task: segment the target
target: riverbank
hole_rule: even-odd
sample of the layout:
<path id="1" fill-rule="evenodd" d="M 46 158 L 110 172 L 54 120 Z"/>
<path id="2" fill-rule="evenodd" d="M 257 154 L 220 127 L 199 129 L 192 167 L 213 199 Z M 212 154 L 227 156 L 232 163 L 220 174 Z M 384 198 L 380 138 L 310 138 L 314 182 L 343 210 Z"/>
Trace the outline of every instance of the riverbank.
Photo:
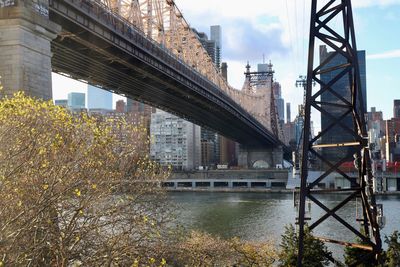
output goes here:
<path id="1" fill-rule="evenodd" d="M 215 188 L 203 187 L 205 188 L 197 187 L 194 188 L 190 187 L 180 187 L 178 188 L 166 188 L 167 193 L 168 192 L 203 192 L 216 193 L 221 192 L 221 193 L 225 192 L 234 193 L 285 193 L 285 194 L 289 193 L 293 193 L 293 189 L 279 189 L 257 188 L 246 188 L 248 187 L 242 188 Z M 386 192 L 375 192 L 375 195 L 400 195 L 400 191 L 388 191 Z M 327 192 L 327 194 L 346 194 L 346 192 Z"/>
<path id="2" fill-rule="evenodd" d="M 203 188 L 195 187 L 197 188 L 185 187 L 182 187 L 178 188 L 166 188 L 168 192 L 224 192 L 243 193 L 247 192 L 252 193 L 258 193 L 256 192 L 263 193 L 292 193 L 293 191 L 294 190 L 286 189 L 276 189 L 256 188 Z"/>

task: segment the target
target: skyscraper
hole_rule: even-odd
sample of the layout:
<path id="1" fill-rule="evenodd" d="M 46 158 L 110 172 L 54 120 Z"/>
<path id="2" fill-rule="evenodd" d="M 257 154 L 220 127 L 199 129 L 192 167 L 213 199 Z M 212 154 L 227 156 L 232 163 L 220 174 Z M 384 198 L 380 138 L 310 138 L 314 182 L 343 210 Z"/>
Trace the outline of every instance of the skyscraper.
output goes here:
<path id="1" fill-rule="evenodd" d="M 85 108 L 85 93 L 72 92 L 68 94 L 68 108 L 72 110 L 80 110 Z"/>
<path id="2" fill-rule="evenodd" d="M 393 118 L 400 118 L 400 100 L 394 100 L 393 113 Z"/>
<path id="3" fill-rule="evenodd" d="M 219 69 L 221 65 L 221 61 L 222 45 L 222 41 L 221 26 L 219 25 L 214 25 L 210 27 L 210 40 L 214 41 L 215 43 L 215 61 L 214 61 L 217 68 Z"/>
<path id="4" fill-rule="evenodd" d="M 202 155 L 203 155 L 201 164 L 205 166 L 214 166 L 220 162 L 220 139 L 215 131 L 201 127 L 201 131 Z M 220 69 L 220 62 L 221 40 L 221 27 L 218 25 L 210 27 L 211 34 L 211 38 L 209 40 L 207 35 L 203 32 L 199 32 L 195 29 L 192 29 L 197 36 L 198 39 L 202 44 L 204 48 L 207 52 L 211 58 L 217 69 Z"/>
<path id="5" fill-rule="evenodd" d="M 281 90 L 281 86 L 278 82 L 274 82 L 273 85 L 274 98 L 275 100 L 277 111 L 279 119 L 279 121 L 282 125 L 284 122 L 284 100 L 282 97 Z"/>
<path id="6" fill-rule="evenodd" d="M 88 85 L 88 109 L 95 109 L 112 110 L 113 106 L 112 99 L 112 93 L 108 91 L 95 87 L 91 85 Z"/>
<path id="7" fill-rule="evenodd" d="M 203 32 L 199 32 L 194 28 L 192 28 L 193 32 L 195 33 L 197 38 L 201 43 L 203 47 L 207 52 L 207 53 L 211 58 L 213 63 L 216 65 L 216 43 L 214 40 L 208 39 L 208 38 L 207 34 Z"/>
<path id="8" fill-rule="evenodd" d="M 324 130 L 331 126 L 334 121 L 329 117 L 339 118 L 344 115 L 348 109 L 348 104 L 345 102 L 351 103 L 351 94 L 348 74 L 335 81 L 331 87 L 334 93 L 326 91 L 321 94 L 322 108 L 330 113 L 328 114 L 321 112 L 321 129 Z M 353 141 L 353 137 L 342 127 L 340 125 L 336 124 L 325 134 L 321 138 L 322 144 L 333 144 Z M 361 84 L 361 90 L 363 101 L 364 112 L 366 112 L 367 103 L 366 92 L 366 70 L 365 51 L 357 51 L 357 54 L 359 65 Z M 353 149 L 349 147 L 343 147 L 339 148 L 328 148 L 322 150 L 322 154 L 333 163 L 338 161 L 346 156 L 354 153 Z M 342 55 L 338 54 L 325 65 L 323 66 L 322 70 L 346 64 L 347 60 Z M 320 74 L 321 81 L 325 84 L 331 82 L 334 77 L 344 70 L 341 68 L 325 73 Z M 320 48 L 320 63 L 323 63 L 334 52 L 328 52 L 326 46 L 322 45 Z M 353 130 L 353 123 L 352 114 L 350 113 L 340 120 L 344 125 Z"/>
<path id="9" fill-rule="evenodd" d="M 286 123 L 290 123 L 291 121 L 291 107 L 289 102 L 287 103 L 286 104 Z"/>

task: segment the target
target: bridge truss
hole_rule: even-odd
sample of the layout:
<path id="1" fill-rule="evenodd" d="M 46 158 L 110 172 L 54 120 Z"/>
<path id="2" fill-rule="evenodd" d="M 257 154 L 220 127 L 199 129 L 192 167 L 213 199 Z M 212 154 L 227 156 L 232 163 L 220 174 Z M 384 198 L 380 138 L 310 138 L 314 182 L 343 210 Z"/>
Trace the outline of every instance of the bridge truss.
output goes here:
<path id="1" fill-rule="evenodd" d="M 360 245 L 347 240 L 334 240 L 330 238 L 321 238 L 322 240 L 359 249 L 358 262 L 354 263 L 354 267 L 363 262 L 371 264 L 378 262 L 381 251 L 381 242 L 378 218 L 381 211 L 375 201 L 373 190 L 373 179 L 371 171 L 371 161 L 368 146 L 368 139 L 364 115 L 364 106 L 362 94 L 360 75 L 351 4 L 351 0 L 331 0 L 327 2 L 312 0 L 308 65 L 305 104 L 305 119 L 303 136 L 310 136 L 311 110 L 317 111 L 330 119 L 329 125 L 323 127 L 318 135 L 311 139 L 303 138 L 302 148 L 300 202 L 298 222 L 299 226 L 299 250 L 297 266 L 302 266 L 302 260 L 304 253 L 304 229 L 307 220 L 312 219 L 306 217 L 305 210 L 306 200 L 312 201 L 324 212 L 322 217 L 311 221 L 309 225 L 311 231 L 332 216 L 336 221 L 340 223 L 345 234 L 351 233 L 360 240 Z M 318 184 L 334 171 L 350 182 L 352 188 L 344 189 L 318 189 Z M 356 218 L 361 224 L 361 231 L 347 218 L 340 216 L 340 211 L 345 205 L 354 200 L 361 202 L 361 218 Z M 308 182 L 308 162 L 310 153 L 320 159 L 327 168 L 322 175 L 313 182 Z M 345 199 L 333 208 L 328 207 L 318 199 L 318 193 L 335 192 L 341 192 Z M 314 49 L 317 42 L 321 42 L 333 51 L 317 65 L 314 61 Z M 345 162 L 353 160 L 358 170 L 358 177 L 354 180 L 339 167 Z M 328 142 L 323 138 L 335 128 L 339 128 L 344 138 L 338 142 Z M 325 156 L 323 151 L 329 151 L 340 156 L 337 161 Z M 348 80 L 348 85 L 340 89 L 336 83 L 341 80 Z M 329 81 L 324 80 L 321 76 L 326 74 L 330 75 Z M 347 118 L 351 118 L 352 126 L 346 124 Z M 344 59 L 344 64 L 336 62 L 338 58 Z M 320 85 L 313 89 L 313 81 Z M 333 27 L 339 22 L 340 27 Z M 329 94 L 329 98 L 323 97 Z M 336 112 L 331 111 L 334 107 Z"/>
<path id="2" fill-rule="evenodd" d="M 213 63 L 211 58 L 195 34 L 179 9 L 173 0 L 84 0 L 87 2 L 95 2 L 104 5 L 105 9 L 122 18 L 132 25 L 138 30 L 157 43 L 161 46 L 167 49 L 197 72 L 201 74 L 216 85 L 253 116 L 265 127 L 270 131 L 281 126 L 271 124 L 271 107 L 276 105 L 270 95 L 270 89 L 272 92 L 272 86 L 267 90 L 250 90 L 250 84 L 245 82 L 242 90 L 238 90 L 230 86 L 221 74 L 218 68 Z M 278 136 L 279 140 L 283 140 L 283 136 Z"/>

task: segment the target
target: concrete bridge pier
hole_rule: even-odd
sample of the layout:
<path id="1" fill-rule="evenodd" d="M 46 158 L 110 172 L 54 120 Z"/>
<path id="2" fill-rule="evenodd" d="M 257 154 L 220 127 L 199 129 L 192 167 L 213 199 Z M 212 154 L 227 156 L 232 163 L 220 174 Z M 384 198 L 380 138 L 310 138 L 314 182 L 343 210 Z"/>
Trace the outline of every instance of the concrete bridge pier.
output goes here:
<path id="1" fill-rule="evenodd" d="M 272 148 L 264 148 L 246 147 L 240 144 L 239 148 L 238 163 L 239 167 L 244 168 L 275 168 L 278 164 L 281 165 L 283 164 L 283 149 L 281 146 Z"/>
<path id="2" fill-rule="evenodd" d="M 0 2 L 0 73 L 1 79 L 4 89 L 0 93 L 0 98 L 6 95 L 10 96 L 21 89 L 28 95 L 48 100 L 52 98 L 52 87 L 51 74 L 52 70 L 51 61 L 51 42 L 61 31 L 61 26 L 50 21 L 48 17 L 48 0 L 40 0 L 36 1 L 28 0 L 8 0 L 10 1 Z"/>

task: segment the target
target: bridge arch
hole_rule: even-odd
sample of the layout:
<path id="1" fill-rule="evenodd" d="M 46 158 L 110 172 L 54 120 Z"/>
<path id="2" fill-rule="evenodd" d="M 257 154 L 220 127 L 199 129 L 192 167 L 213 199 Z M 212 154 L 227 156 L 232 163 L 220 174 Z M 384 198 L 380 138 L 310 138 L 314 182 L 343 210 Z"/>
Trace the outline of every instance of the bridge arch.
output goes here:
<path id="1" fill-rule="evenodd" d="M 252 167 L 252 168 L 257 169 L 267 169 L 271 167 L 269 163 L 265 160 L 259 159 L 261 160 L 257 160 L 253 162 Z"/>

